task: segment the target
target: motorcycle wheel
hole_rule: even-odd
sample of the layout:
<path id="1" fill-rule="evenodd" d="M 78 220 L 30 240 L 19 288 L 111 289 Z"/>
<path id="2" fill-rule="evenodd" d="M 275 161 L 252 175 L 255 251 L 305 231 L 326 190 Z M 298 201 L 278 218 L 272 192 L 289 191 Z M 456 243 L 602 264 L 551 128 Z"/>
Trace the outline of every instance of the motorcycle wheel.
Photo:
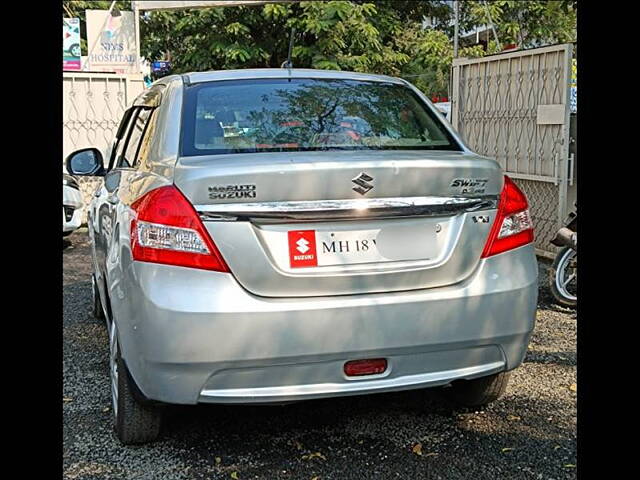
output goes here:
<path id="1" fill-rule="evenodd" d="M 557 255 L 550 270 L 549 276 L 549 280 L 551 291 L 557 302 L 561 305 L 568 307 L 575 307 L 577 304 L 577 252 L 569 247 L 563 247 Z"/>

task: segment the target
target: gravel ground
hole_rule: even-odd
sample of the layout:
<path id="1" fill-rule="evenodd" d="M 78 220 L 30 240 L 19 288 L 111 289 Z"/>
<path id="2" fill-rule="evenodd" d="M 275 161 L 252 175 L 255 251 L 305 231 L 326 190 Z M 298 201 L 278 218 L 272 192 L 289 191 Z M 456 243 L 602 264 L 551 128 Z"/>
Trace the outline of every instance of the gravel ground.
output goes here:
<path id="1" fill-rule="evenodd" d="M 547 265 L 541 264 L 540 298 L 536 329 L 524 364 L 513 372 L 507 393 L 500 401 L 478 411 L 451 407 L 436 390 L 418 391 L 312 401 L 276 407 L 208 406 L 170 408 L 161 440 L 148 446 L 121 447 L 112 431 L 108 369 L 108 341 L 105 326 L 90 317 L 90 248 L 85 228 L 69 236 L 64 250 L 63 389 L 64 442 L 63 461 L 64 479 L 315 479 L 430 478 L 435 479 L 484 478 L 563 479 L 576 477 L 576 311 L 555 306 L 545 283 Z"/>

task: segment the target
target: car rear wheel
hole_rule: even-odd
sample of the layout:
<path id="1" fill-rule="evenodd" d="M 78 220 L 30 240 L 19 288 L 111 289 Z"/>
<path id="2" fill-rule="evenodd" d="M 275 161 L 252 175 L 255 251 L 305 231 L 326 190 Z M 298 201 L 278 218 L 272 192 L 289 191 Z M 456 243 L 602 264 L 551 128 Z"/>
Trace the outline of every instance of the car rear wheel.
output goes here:
<path id="1" fill-rule="evenodd" d="M 505 393 L 508 382 L 510 376 L 510 372 L 502 372 L 497 374 L 470 380 L 462 380 L 453 383 L 450 388 L 445 389 L 446 394 L 451 401 L 460 405 L 470 407 L 481 406 L 493 402 L 499 398 Z"/>
<path id="2" fill-rule="evenodd" d="M 114 427 L 119 440 L 125 445 L 146 443 L 156 440 L 160 432 L 162 417 L 162 412 L 159 407 L 142 403 L 134 391 L 136 387 L 120 354 L 116 322 L 111 322 L 109 334 L 110 346 L 110 371 L 112 398 L 112 405 L 114 416 Z"/>

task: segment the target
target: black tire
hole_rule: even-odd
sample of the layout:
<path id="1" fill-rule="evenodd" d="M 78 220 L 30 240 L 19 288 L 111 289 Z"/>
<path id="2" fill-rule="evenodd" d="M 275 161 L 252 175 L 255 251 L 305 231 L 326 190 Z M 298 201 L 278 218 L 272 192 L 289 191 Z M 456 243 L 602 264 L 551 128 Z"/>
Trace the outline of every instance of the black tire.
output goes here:
<path id="1" fill-rule="evenodd" d="M 560 270 L 565 270 L 570 267 L 568 264 L 573 261 L 577 261 L 577 253 L 569 247 L 563 247 L 558 253 L 549 271 L 549 284 L 551 292 L 558 304 L 567 307 L 576 307 L 577 303 L 577 297 L 567 296 L 567 292 L 563 292 L 560 288 L 558 284 L 561 281 L 559 275 L 564 275 L 567 273 Z"/>
<path id="2" fill-rule="evenodd" d="M 105 318 L 104 312 L 100 298 L 100 296 L 96 282 L 95 278 L 95 274 L 91 276 L 92 288 L 92 309 L 91 313 L 94 318 L 98 320 L 104 320 Z"/>
<path id="3" fill-rule="evenodd" d="M 485 405 L 495 401 L 505 393 L 510 375 L 510 372 L 499 372 L 501 373 L 470 380 L 463 380 L 454 382 L 450 388 L 446 388 L 445 391 L 449 399 L 457 404 L 468 407 L 475 407 Z"/>
<path id="4" fill-rule="evenodd" d="M 114 408 L 114 426 L 117 436 L 123 445 L 129 445 L 153 442 L 159 437 L 162 421 L 162 411 L 160 407 L 146 403 L 141 399 L 142 395 L 133 380 L 120 354 L 119 344 L 116 349 L 117 381 L 117 400 L 112 396 Z M 113 389 L 113 373 L 111 377 Z"/>
<path id="5" fill-rule="evenodd" d="M 80 45 L 78 44 L 73 44 L 69 49 L 69 53 L 72 55 L 70 56 L 79 57 L 81 56 L 81 52 Z"/>
<path id="6" fill-rule="evenodd" d="M 146 405 L 138 401 L 134 392 L 135 386 L 130 376 L 122 359 L 118 359 L 118 368 L 125 374 L 119 376 L 118 412 L 115 416 L 115 429 L 118 437 L 121 442 L 126 445 L 147 443 L 155 441 L 158 437 L 160 432 L 162 421 L 162 411 L 160 407 L 150 405 Z"/>

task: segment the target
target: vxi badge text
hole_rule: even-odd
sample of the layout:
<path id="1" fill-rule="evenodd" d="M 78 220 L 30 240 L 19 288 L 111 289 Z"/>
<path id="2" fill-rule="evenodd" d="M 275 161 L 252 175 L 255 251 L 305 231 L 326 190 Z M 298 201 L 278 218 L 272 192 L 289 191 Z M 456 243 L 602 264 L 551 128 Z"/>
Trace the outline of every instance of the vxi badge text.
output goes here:
<path id="1" fill-rule="evenodd" d="M 243 184 L 241 185 L 217 185 L 208 187 L 209 195 L 209 199 L 233 199 L 256 198 L 256 184 Z"/>

